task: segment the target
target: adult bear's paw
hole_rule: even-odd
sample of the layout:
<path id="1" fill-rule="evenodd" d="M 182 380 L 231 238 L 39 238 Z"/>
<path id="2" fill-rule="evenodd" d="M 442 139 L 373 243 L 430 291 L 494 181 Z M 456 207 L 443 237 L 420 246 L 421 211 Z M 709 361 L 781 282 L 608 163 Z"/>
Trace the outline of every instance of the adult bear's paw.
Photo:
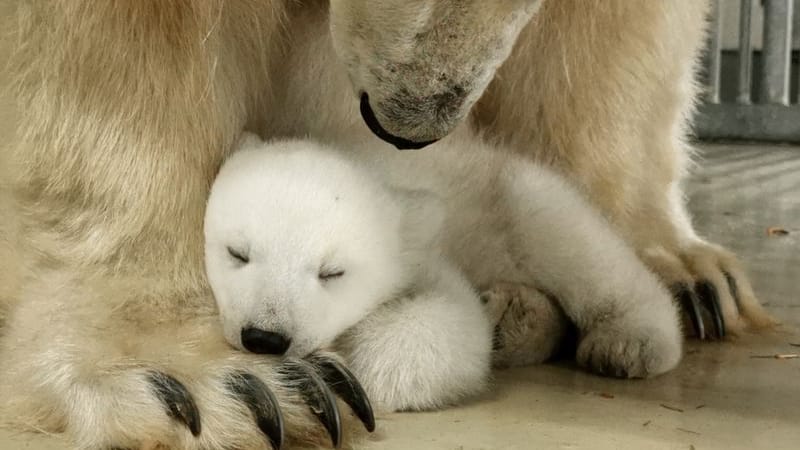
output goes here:
<path id="1" fill-rule="evenodd" d="M 644 250 L 641 254 L 643 260 L 672 290 L 673 294 L 682 307 L 687 325 L 684 329 L 692 331 L 693 336 L 699 339 L 721 339 L 730 334 L 736 335 L 748 330 L 762 330 L 778 324 L 767 312 L 756 297 L 747 275 L 735 255 L 720 246 L 699 241 L 678 252 L 670 252 L 660 247 Z"/>

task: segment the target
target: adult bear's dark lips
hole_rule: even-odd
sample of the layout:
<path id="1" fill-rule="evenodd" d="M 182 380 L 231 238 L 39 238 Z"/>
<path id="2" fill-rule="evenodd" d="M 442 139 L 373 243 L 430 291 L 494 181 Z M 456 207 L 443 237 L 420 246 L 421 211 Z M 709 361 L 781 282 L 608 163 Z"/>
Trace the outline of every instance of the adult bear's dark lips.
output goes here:
<path id="1" fill-rule="evenodd" d="M 438 140 L 434 140 L 422 142 L 417 142 L 393 135 L 384 129 L 377 119 L 369 103 L 369 98 L 367 93 L 362 93 L 360 100 L 360 110 L 362 117 L 370 130 L 378 137 L 388 143 L 394 145 L 397 149 L 402 150 L 410 149 L 414 150 L 423 148 L 437 141 Z"/>

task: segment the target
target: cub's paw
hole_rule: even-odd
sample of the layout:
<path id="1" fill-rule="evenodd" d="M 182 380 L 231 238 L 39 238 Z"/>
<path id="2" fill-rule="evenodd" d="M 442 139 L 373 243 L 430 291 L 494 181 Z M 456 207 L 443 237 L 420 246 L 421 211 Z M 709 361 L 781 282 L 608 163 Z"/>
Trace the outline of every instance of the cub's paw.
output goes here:
<path id="1" fill-rule="evenodd" d="M 730 252 L 719 246 L 699 241 L 678 252 L 668 251 L 660 247 L 647 249 L 641 253 L 642 259 L 662 280 L 666 285 L 670 286 L 674 296 L 682 306 L 688 330 L 698 339 L 720 339 L 729 334 L 740 334 L 746 330 L 759 330 L 771 327 L 778 324 L 766 311 L 755 296 L 747 275 L 736 257 Z"/>
<path id="2" fill-rule="evenodd" d="M 672 331 L 657 327 L 637 326 L 631 327 L 611 322 L 599 324 L 588 332 L 580 341 L 577 352 L 577 363 L 596 374 L 624 378 L 645 378 L 661 374 L 675 368 L 682 357 L 681 337 L 677 327 Z"/>
<path id="3" fill-rule="evenodd" d="M 568 330 L 569 322 L 555 300 L 537 289 L 523 284 L 509 283 L 497 283 L 480 294 L 491 322 L 495 326 L 492 359 L 493 366 L 501 368 L 541 363 L 553 356 L 558 350 Z"/>

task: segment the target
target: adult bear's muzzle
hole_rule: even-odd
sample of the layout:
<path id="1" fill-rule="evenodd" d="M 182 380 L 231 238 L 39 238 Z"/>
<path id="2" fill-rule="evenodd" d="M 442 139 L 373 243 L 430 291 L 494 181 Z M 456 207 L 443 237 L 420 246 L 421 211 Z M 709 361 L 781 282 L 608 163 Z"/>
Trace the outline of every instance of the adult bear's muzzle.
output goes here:
<path id="1" fill-rule="evenodd" d="M 360 110 L 362 117 L 370 130 L 378 137 L 386 142 L 391 144 L 400 150 L 406 150 L 410 149 L 415 150 L 423 148 L 437 141 L 438 139 L 419 142 L 414 141 L 398 136 L 394 135 L 386 130 L 379 122 L 369 102 L 369 97 L 367 93 L 362 93 L 360 100 Z"/>

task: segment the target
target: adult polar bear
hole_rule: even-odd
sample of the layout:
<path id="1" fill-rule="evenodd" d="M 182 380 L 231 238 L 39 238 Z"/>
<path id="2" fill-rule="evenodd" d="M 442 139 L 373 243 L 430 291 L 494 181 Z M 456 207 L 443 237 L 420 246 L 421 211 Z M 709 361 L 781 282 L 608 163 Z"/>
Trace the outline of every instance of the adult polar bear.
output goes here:
<path id="1" fill-rule="evenodd" d="M 279 76 L 296 35 L 327 32 L 304 24 L 309 12 L 327 16 L 327 1 L 258 0 L 190 2 L 112 2 L 32 0 L 18 3 L 16 21 L 18 49 L 10 67 L 17 79 L 22 122 L 15 154 L 18 214 L 2 214 L 0 221 L 21 220 L 22 239 L 7 239 L 25 244 L 15 250 L 30 268 L 20 288 L 1 293 L 4 309 L 11 309 L 2 332 L 2 393 L 11 418 L 39 428 L 67 431 L 81 448 L 138 447 L 148 438 L 185 448 L 257 448 L 266 444 L 242 399 L 242 385 L 257 390 L 252 377 L 237 377 L 236 389 L 231 389 L 231 374 L 246 370 L 274 390 L 285 413 L 290 441 L 326 441 L 300 400 L 268 359 L 232 351 L 223 340 L 202 267 L 202 209 L 213 176 L 243 127 L 258 130 L 267 138 L 275 133 L 264 124 L 285 110 L 270 80 Z M 473 111 L 472 124 L 515 149 L 564 170 L 584 188 L 664 280 L 689 286 L 702 279 L 700 293 L 718 293 L 727 327 L 733 331 L 766 321 L 744 275 L 727 253 L 697 238 L 688 223 L 676 183 L 687 161 L 682 131 L 694 92 L 691 77 L 708 6 L 702 1 L 544 0 L 535 20 L 525 23 L 538 1 L 332 0 L 330 14 L 339 31 L 335 39 L 357 89 L 369 94 L 365 107 L 386 138 L 416 142 L 436 139 L 464 117 L 521 31 L 515 48 Z M 326 70 L 310 58 L 306 67 L 308 73 Z M 738 303 L 728 287 L 726 272 L 737 285 Z M 427 99 L 422 110 L 407 102 Z"/>

